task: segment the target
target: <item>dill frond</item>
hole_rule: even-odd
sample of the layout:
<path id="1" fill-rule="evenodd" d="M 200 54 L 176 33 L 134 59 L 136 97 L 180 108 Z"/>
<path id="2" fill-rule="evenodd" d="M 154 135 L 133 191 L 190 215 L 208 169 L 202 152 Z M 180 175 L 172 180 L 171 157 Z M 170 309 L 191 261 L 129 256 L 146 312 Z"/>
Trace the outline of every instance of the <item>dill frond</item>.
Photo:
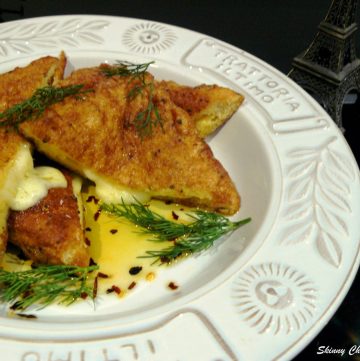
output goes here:
<path id="1" fill-rule="evenodd" d="M 25 121 L 37 118 L 42 115 L 45 110 L 52 105 L 61 101 L 69 96 L 76 96 L 93 91 L 90 89 L 83 89 L 84 85 L 80 84 L 78 85 L 72 85 L 64 87 L 45 86 L 37 89 L 31 97 L 20 103 L 14 105 L 0 114 L 0 126 L 16 126 Z"/>
<path id="2" fill-rule="evenodd" d="M 119 204 L 101 204 L 103 210 L 116 217 L 124 218 L 141 228 L 140 232 L 144 234 L 148 234 L 152 236 L 149 240 L 155 242 L 162 242 L 169 241 L 173 243 L 164 249 L 156 251 L 147 251 L 143 258 L 155 258 L 154 263 L 170 263 L 179 257 L 201 252 L 206 250 L 215 244 L 213 243 L 222 236 L 250 222 L 251 218 L 233 222 L 223 215 L 199 210 L 188 214 L 193 220 L 193 222 L 186 224 L 171 221 L 153 211 L 138 201 L 132 204 L 126 204 L 123 202 Z"/>
<path id="3" fill-rule="evenodd" d="M 26 310 L 29 306 L 36 305 L 40 309 L 54 303 L 69 305 L 78 299 L 93 298 L 95 297 L 94 286 L 96 278 L 89 275 L 100 267 L 96 265 L 85 267 L 61 265 L 45 265 L 36 267 L 30 270 L 15 272 L 11 272 L 0 269 L 0 301 L 12 304 L 10 308 L 14 310 Z"/>
<path id="4" fill-rule="evenodd" d="M 107 77 L 117 76 L 124 77 L 128 77 L 130 82 L 134 84 L 126 96 L 130 101 L 143 94 L 146 89 L 149 95 L 147 106 L 144 110 L 138 112 L 132 122 L 137 132 L 142 139 L 153 134 L 153 128 L 158 126 L 162 127 L 163 124 L 157 107 L 153 100 L 154 85 L 153 81 L 146 82 L 146 73 L 150 65 L 155 62 L 152 62 L 140 64 L 136 64 L 125 61 L 117 61 L 116 64 L 110 67 L 102 67 L 101 70 Z"/>

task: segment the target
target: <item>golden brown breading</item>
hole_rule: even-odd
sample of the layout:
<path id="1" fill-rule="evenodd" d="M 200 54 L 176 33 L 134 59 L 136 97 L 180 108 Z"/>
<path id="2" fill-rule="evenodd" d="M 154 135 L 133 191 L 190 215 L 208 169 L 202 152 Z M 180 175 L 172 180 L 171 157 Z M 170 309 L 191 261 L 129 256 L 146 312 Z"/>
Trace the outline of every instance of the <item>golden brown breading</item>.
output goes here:
<path id="1" fill-rule="evenodd" d="M 30 97 L 37 88 L 49 85 L 56 85 L 63 75 L 64 69 L 66 65 L 66 59 L 64 53 L 61 53 L 59 58 L 49 56 L 43 57 L 32 62 L 28 66 L 22 67 L 18 67 L 11 71 L 0 75 L 0 110 L 1 112 L 15 104 L 19 103 Z"/>
<path id="2" fill-rule="evenodd" d="M 178 106 L 187 111 L 191 118 L 195 123 L 200 136 L 204 138 L 213 132 L 227 121 L 237 110 L 244 100 L 243 96 L 228 88 L 222 87 L 215 85 L 201 85 L 194 87 L 180 85 L 172 81 L 163 81 L 158 84 L 169 92 L 171 100 Z"/>
<path id="3" fill-rule="evenodd" d="M 89 171 L 110 184 L 148 193 L 154 198 L 169 199 L 193 206 L 197 206 L 226 214 L 234 214 L 240 207 L 240 198 L 232 181 L 220 162 L 215 159 L 209 146 L 200 138 L 188 113 L 174 104 L 165 89 L 154 86 L 153 99 L 162 120 L 162 126 L 155 127 L 151 136 L 141 138 L 132 124 L 136 116 L 149 105 L 149 88 L 145 89 L 133 99 L 128 96 L 135 84 L 127 78 L 119 77 L 106 78 L 98 69 L 82 69 L 73 73 L 68 79 L 64 80 L 61 84 L 90 84 L 94 91 L 85 95 L 82 99 L 70 97 L 48 109 L 41 118 L 20 125 L 21 132 L 35 143 L 37 148 L 51 158 L 84 175 Z M 146 80 L 147 84 L 153 78 L 148 74 Z"/>
<path id="4" fill-rule="evenodd" d="M 32 95 L 37 88 L 53 83 L 57 83 L 62 77 L 66 62 L 65 56 L 62 52 L 59 58 L 47 56 L 34 61 L 27 66 L 22 68 L 18 67 L 11 71 L 0 75 L 0 113 L 12 106 L 23 101 Z M 8 204 L 9 195 L 15 192 L 18 183 L 21 179 L 20 169 L 14 176 L 12 171 L 17 160 L 17 156 L 21 150 L 30 146 L 28 142 L 11 129 L 4 128 L 0 126 L 0 261 L 5 250 L 7 237 L 6 221 L 9 209 Z"/>
<path id="5" fill-rule="evenodd" d="M 24 146 L 21 137 L 15 132 L 4 128 L 0 128 L 0 262 L 5 251 L 7 242 L 7 232 L 6 221 L 8 216 L 9 208 L 8 203 L 10 198 L 15 191 L 17 184 L 17 174 L 13 174 L 12 170 L 14 167 L 18 154 Z"/>
<path id="6" fill-rule="evenodd" d="M 89 254 L 84 240 L 84 236 L 78 203 L 73 191 L 72 178 L 68 172 L 63 172 L 67 181 L 67 188 L 53 188 L 48 191 L 48 195 L 34 206 L 24 211 L 11 211 L 8 220 L 9 240 L 20 248 L 27 257 L 36 263 L 41 264 L 59 264 L 85 266 L 89 265 Z"/>

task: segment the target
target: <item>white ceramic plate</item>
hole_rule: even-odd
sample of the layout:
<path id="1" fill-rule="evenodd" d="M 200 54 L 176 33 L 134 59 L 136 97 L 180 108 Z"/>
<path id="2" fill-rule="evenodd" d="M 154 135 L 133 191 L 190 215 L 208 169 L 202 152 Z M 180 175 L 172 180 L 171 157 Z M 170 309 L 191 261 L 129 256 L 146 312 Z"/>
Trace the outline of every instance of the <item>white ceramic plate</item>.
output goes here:
<path id="1" fill-rule="evenodd" d="M 209 142 L 215 154 L 223 163 L 236 183 L 242 198 L 241 218 L 251 216 L 252 222 L 218 243 L 215 249 L 162 272 L 153 284 L 138 288 L 132 295 L 121 301 L 104 297 L 98 300 L 95 308 L 86 302 L 69 308 L 51 307 L 37 313 L 38 318 L 28 320 L 8 318 L 4 307 L 0 320 L 0 339 L 1 359 L 9 361 L 48 361 L 63 360 L 80 361 L 147 360 L 167 361 L 254 360 L 288 359 L 294 356 L 316 335 L 332 316 L 348 291 L 359 264 L 360 202 L 359 170 L 351 152 L 341 133 L 318 104 L 284 75 L 245 51 L 204 35 L 180 28 L 145 20 L 100 16 L 62 16 L 40 18 L 0 24 L 0 71 L 4 72 L 44 55 L 57 55 L 62 48 L 69 58 L 69 69 L 98 64 L 105 61 L 112 63 L 118 59 L 139 62 L 155 60 L 151 70 L 158 78 L 175 80 L 186 84 L 215 83 L 233 88 L 246 96 L 246 101 L 237 113 Z M 174 280 L 180 287 L 175 291 L 169 291 L 165 285 Z"/>

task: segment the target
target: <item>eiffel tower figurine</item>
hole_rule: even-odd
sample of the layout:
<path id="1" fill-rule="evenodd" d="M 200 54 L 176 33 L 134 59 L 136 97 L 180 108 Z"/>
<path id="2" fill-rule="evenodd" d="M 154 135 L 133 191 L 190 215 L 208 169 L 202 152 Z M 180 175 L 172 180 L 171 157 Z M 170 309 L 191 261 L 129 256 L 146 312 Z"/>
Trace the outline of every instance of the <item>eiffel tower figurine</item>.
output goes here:
<path id="1" fill-rule="evenodd" d="M 357 0 L 333 0 L 325 18 L 320 24 L 318 28 L 318 32 L 309 47 L 301 54 L 293 59 L 292 68 L 288 75 L 291 78 L 312 95 L 323 107 L 333 119 L 342 131 L 344 131 L 342 121 L 342 108 L 345 98 L 350 92 L 355 93 L 360 97 L 360 60 L 356 55 L 355 43 L 357 26 L 356 17 Z"/>

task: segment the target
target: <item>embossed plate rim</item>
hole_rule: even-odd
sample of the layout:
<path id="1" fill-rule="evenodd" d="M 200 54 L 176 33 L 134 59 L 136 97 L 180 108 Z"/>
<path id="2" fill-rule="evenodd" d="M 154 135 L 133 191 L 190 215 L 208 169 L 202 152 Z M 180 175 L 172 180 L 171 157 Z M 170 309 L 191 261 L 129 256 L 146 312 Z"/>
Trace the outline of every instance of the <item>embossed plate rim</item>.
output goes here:
<path id="1" fill-rule="evenodd" d="M 341 282 L 335 293 L 327 296 L 331 300 L 329 304 L 323 305 L 324 288 L 313 275 L 311 283 L 316 286 L 306 288 L 306 296 L 312 303 L 319 302 L 318 308 L 311 317 L 302 314 L 306 308 L 300 310 L 299 316 L 293 320 L 288 321 L 289 341 L 281 338 L 280 347 L 274 347 L 271 336 L 275 334 L 281 337 L 283 319 L 277 319 L 277 328 L 271 319 L 264 325 L 263 320 L 267 315 L 260 319 L 253 316 L 247 319 L 256 320 L 255 325 L 247 324 L 247 320 L 239 316 L 243 310 L 234 305 L 220 315 L 218 308 L 204 303 L 209 299 L 208 294 L 190 302 L 191 307 L 207 322 L 211 329 L 216 325 L 215 329 L 227 345 L 226 349 L 235 350 L 235 354 L 229 353 L 223 357 L 227 359 L 235 359 L 256 351 L 250 346 L 253 342 L 262 341 L 270 357 L 292 358 L 317 333 L 336 310 L 351 284 L 359 264 L 359 229 L 352 224 L 345 224 L 352 219 L 346 211 L 347 205 L 358 215 L 360 209 L 352 204 L 353 198 L 359 199 L 359 171 L 348 146 L 339 131 L 319 105 L 294 83 L 269 65 L 249 54 L 226 43 L 186 29 L 149 20 L 124 18 L 98 15 L 66 15 L 64 16 L 42 17 L 1 24 L 3 29 L 23 24 L 22 37 L 35 32 L 42 34 L 56 30 L 56 21 L 63 20 L 73 37 L 66 33 L 62 39 L 70 50 L 79 46 L 89 51 L 104 47 L 105 51 L 117 44 L 122 52 L 127 52 L 133 56 L 154 57 L 166 62 L 180 65 L 193 71 L 203 72 L 214 79 L 218 78 L 247 92 L 250 102 L 272 115 L 273 110 L 271 103 L 286 99 L 292 107 L 297 107 L 290 98 L 286 98 L 286 89 L 281 88 L 281 84 L 288 85 L 293 92 L 303 102 L 315 108 L 314 112 L 295 117 L 289 111 L 288 118 L 280 114 L 286 105 L 279 106 L 279 114 L 268 129 L 281 161 L 281 172 L 287 175 L 282 192 L 282 204 L 292 188 L 293 200 L 299 201 L 298 193 L 307 189 L 302 186 L 299 169 L 312 169 L 306 158 L 310 154 L 309 145 L 304 146 L 302 131 L 306 128 L 310 135 L 314 131 L 326 148 L 319 148 L 313 136 L 309 136 L 310 143 L 317 149 L 321 160 L 314 165 L 319 169 L 324 164 L 336 163 L 339 159 L 349 163 L 343 170 L 350 178 L 341 183 L 339 187 L 349 187 L 350 201 L 344 197 L 336 200 L 340 203 L 338 212 L 325 212 L 325 216 L 331 216 L 340 232 L 351 232 L 352 249 L 356 250 L 351 258 L 337 238 L 333 239 L 323 232 L 315 241 L 305 238 L 319 253 L 309 254 L 309 261 L 324 270 L 331 265 L 340 271 L 336 274 L 333 268 L 328 268 Z M 273 239 L 281 233 L 273 235 L 270 229 L 269 237 L 273 243 L 268 242 L 249 262 L 223 285 L 208 293 L 221 304 L 229 306 L 228 299 L 220 292 L 229 292 L 239 279 L 246 276 L 248 286 L 258 286 L 258 298 L 250 299 L 254 307 L 272 306 L 267 309 L 272 318 L 284 305 L 283 301 L 291 301 L 293 296 L 288 291 L 296 292 L 307 283 L 307 273 L 303 276 L 303 265 L 295 260 L 294 251 L 307 252 L 309 248 L 304 242 L 291 249 L 279 249 L 280 256 L 271 251 L 271 247 L 278 244 Z M 5 41 L 0 42 L 0 56 L 18 56 L 14 53 L 35 55 L 54 52 L 49 41 L 38 36 L 36 43 L 13 43 L 7 50 Z M 236 338 L 223 323 L 222 317 L 228 320 L 235 330 L 238 324 L 251 336 L 247 343 Z M 277 276 L 282 275 L 280 287 L 272 278 L 271 283 L 275 288 L 270 290 L 264 282 L 252 283 L 251 279 L 261 278 L 265 275 Z M 126 41 L 114 40 L 109 33 L 104 37 L 102 31 L 110 27 L 127 32 Z M 295 154 L 298 160 L 297 170 L 284 160 L 284 155 L 289 158 Z M 258 71 L 268 78 L 268 70 L 273 76 L 266 84 L 254 76 Z M 208 63 L 203 63 L 197 51 L 209 54 Z M 287 134 L 296 147 L 291 148 L 281 135 Z M 283 289 L 288 278 L 296 284 L 293 288 Z M 302 229 L 295 224 L 290 231 L 290 235 Z M 247 69 L 246 61 L 258 69 L 251 72 Z M 330 167 L 330 173 L 339 175 L 334 167 Z M 331 137 L 335 137 L 336 143 L 326 143 Z M 233 343 L 242 342 L 238 350 Z M 331 194 L 332 188 L 322 190 Z M 187 310 L 179 308 L 179 315 Z M 143 38 L 132 38 L 133 33 Z M 289 263 L 282 261 L 288 255 Z M 209 64 L 215 59 L 221 62 Z M 120 327 L 114 335 L 120 335 Z M 279 260 L 281 267 L 276 271 Z M 54 44 L 59 40 L 54 36 Z M 354 180 L 350 182 L 352 171 Z M 30 46 L 36 47 L 34 53 Z M 265 122 L 264 129 L 270 125 Z M 261 94 L 265 95 L 261 103 Z M 266 298 L 262 304 L 261 297 Z M 314 202 L 320 206 L 324 204 Z"/>

